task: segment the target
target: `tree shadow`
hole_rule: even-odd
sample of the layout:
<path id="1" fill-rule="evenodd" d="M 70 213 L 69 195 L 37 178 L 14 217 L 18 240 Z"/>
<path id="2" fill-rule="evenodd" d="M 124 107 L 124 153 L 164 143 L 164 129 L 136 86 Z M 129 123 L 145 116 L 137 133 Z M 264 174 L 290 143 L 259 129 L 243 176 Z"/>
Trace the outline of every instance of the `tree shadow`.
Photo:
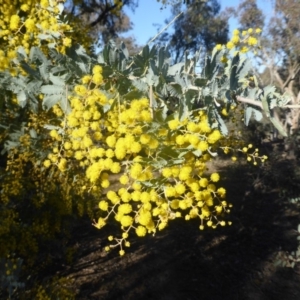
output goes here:
<path id="1" fill-rule="evenodd" d="M 273 185 L 266 182 L 270 179 L 267 175 L 262 178 L 260 172 L 243 165 L 231 166 L 218 167 L 223 179 L 222 185 L 227 188 L 227 199 L 234 205 L 229 217 L 233 222 L 232 226 L 200 231 L 198 222 L 194 220 L 187 222 L 181 219 L 173 220 L 165 230 L 154 237 L 139 238 L 134 239 L 125 257 L 120 258 L 116 252 L 106 254 L 103 250 L 107 236 L 107 231 L 96 231 L 90 228 L 91 232 L 81 239 L 78 233 L 74 237 L 78 246 L 76 255 L 72 266 L 61 271 L 60 275 L 67 276 L 74 279 L 74 286 L 77 290 L 77 299 L 102 299 L 106 300 L 115 299 L 212 299 L 216 300 L 221 299 L 282 299 L 283 294 L 287 295 L 284 299 L 300 299 L 300 280 L 297 273 L 283 272 L 273 266 L 274 255 L 282 248 L 287 251 L 296 250 L 298 241 L 291 235 L 299 222 L 299 213 L 291 213 L 287 200 L 279 198 L 279 191 L 273 189 Z M 287 285 L 279 285 L 281 274 L 285 274 L 293 284 Z M 277 290 L 280 297 L 274 296 Z M 284 173 L 282 169 L 276 171 Z"/>

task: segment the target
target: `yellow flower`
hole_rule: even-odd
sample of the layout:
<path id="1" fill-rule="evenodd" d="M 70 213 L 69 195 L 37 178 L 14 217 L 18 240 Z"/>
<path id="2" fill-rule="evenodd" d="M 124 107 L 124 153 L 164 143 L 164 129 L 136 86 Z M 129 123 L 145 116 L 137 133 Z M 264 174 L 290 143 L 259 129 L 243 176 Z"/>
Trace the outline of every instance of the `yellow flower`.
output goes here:
<path id="1" fill-rule="evenodd" d="M 197 144 L 197 149 L 201 150 L 203 152 L 207 150 L 208 148 L 208 143 L 205 141 L 200 141 L 198 145 Z"/>
<path id="2" fill-rule="evenodd" d="M 97 228 L 100 229 L 106 225 L 106 223 L 105 219 L 101 218 L 99 218 L 97 223 L 92 224 Z"/>
<path id="3" fill-rule="evenodd" d="M 142 149 L 141 144 L 137 142 L 133 142 L 130 147 L 130 151 L 133 153 L 139 153 Z"/>
<path id="4" fill-rule="evenodd" d="M 176 144 L 180 145 L 180 146 L 184 144 L 185 142 L 185 137 L 183 135 L 179 135 L 177 136 L 176 137 Z"/>
<path id="5" fill-rule="evenodd" d="M 231 41 L 229 41 L 226 45 L 227 49 L 232 50 L 230 49 L 234 48 L 234 43 Z"/>
<path id="6" fill-rule="evenodd" d="M 132 211 L 132 207 L 131 204 L 125 203 L 123 204 L 121 204 L 118 208 L 118 213 L 123 214 L 128 214 Z"/>
<path id="7" fill-rule="evenodd" d="M 92 80 L 96 85 L 102 84 L 103 80 L 103 76 L 99 73 L 97 73 L 93 75 Z"/>
<path id="8" fill-rule="evenodd" d="M 64 144 L 64 148 L 67 150 L 71 149 L 72 145 L 70 142 L 65 142 Z"/>
<path id="9" fill-rule="evenodd" d="M 33 19 L 27 19 L 25 22 L 25 26 L 27 30 L 32 31 L 35 29 L 36 23 Z"/>
<path id="10" fill-rule="evenodd" d="M 220 178 L 219 174 L 217 173 L 212 173 L 210 177 L 211 181 L 214 182 L 218 182 Z"/>
<path id="11" fill-rule="evenodd" d="M 249 37 L 248 40 L 248 45 L 251 46 L 255 46 L 258 42 L 256 38 L 254 37 Z"/>
<path id="12" fill-rule="evenodd" d="M 81 80 L 83 84 L 88 84 L 90 82 L 91 78 L 91 76 L 90 75 L 86 75 L 84 76 L 83 76 Z"/>
<path id="13" fill-rule="evenodd" d="M 152 221 L 151 214 L 149 211 L 145 211 L 143 210 L 139 216 L 138 221 L 140 224 L 146 226 Z"/>
<path id="14" fill-rule="evenodd" d="M 124 175 L 121 176 L 119 180 L 121 184 L 126 185 L 129 181 L 129 177 L 128 176 L 124 174 Z"/>
<path id="15" fill-rule="evenodd" d="M 20 21 L 20 17 L 17 15 L 12 15 L 10 19 L 10 24 L 9 28 L 12 30 L 17 30 L 18 28 L 19 23 Z"/>
<path id="16" fill-rule="evenodd" d="M 99 209 L 104 210 L 102 211 L 107 211 L 108 209 L 108 202 L 103 200 L 99 202 Z"/>
<path id="17" fill-rule="evenodd" d="M 243 46 L 240 51 L 243 53 L 246 53 L 250 50 L 245 46 Z"/>
<path id="18" fill-rule="evenodd" d="M 217 213 L 221 213 L 223 211 L 223 207 L 219 205 L 220 206 L 216 206 L 215 208 Z"/>
<path id="19" fill-rule="evenodd" d="M 137 236 L 142 237 L 146 235 L 147 231 L 145 227 L 143 226 L 139 226 L 136 228 L 136 232 Z"/>
<path id="20" fill-rule="evenodd" d="M 22 4 L 21 6 L 21 10 L 25 12 L 29 10 L 29 8 L 28 4 Z"/>
<path id="21" fill-rule="evenodd" d="M 120 163 L 116 162 L 113 162 L 111 166 L 110 167 L 111 172 L 116 174 L 120 172 L 121 170 L 121 168 Z"/>
<path id="22" fill-rule="evenodd" d="M 207 187 L 208 183 L 208 182 L 207 178 L 201 178 L 199 181 L 200 186 L 204 188 Z"/>
<path id="23" fill-rule="evenodd" d="M 175 196 L 176 191 L 174 187 L 170 186 L 169 186 L 165 188 L 165 196 L 167 197 L 171 197 Z"/>
<path id="24" fill-rule="evenodd" d="M 46 168 L 50 167 L 51 163 L 51 161 L 49 160 L 45 160 L 44 163 L 43 163 Z"/>
<path id="25" fill-rule="evenodd" d="M 226 63 L 228 60 L 226 56 L 221 56 L 223 57 L 219 60 L 223 63 Z"/>
<path id="26" fill-rule="evenodd" d="M 231 42 L 235 45 L 237 45 L 238 44 L 240 40 L 239 36 L 236 35 L 232 37 Z"/>
<path id="27" fill-rule="evenodd" d="M 64 46 L 69 47 L 72 45 L 72 40 L 71 39 L 66 37 L 66 38 L 63 39 L 63 44 Z"/>
<path id="28" fill-rule="evenodd" d="M 172 130 L 174 130 L 178 128 L 180 124 L 179 120 L 177 119 L 173 120 L 172 120 L 168 122 L 168 127 Z"/>
<path id="29" fill-rule="evenodd" d="M 186 189 L 184 185 L 185 184 L 179 183 L 178 182 L 175 186 L 175 188 L 176 192 L 180 195 L 184 193 Z"/>
<path id="30" fill-rule="evenodd" d="M 42 8 L 46 8 L 50 5 L 49 4 L 48 0 L 41 0 L 41 2 L 40 3 Z"/>
<path id="31" fill-rule="evenodd" d="M 158 227 L 158 228 L 160 231 L 164 229 L 167 225 L 167 222 L 161 222 Z"/>
<path id="32" fill-rule="evenodd" d="M 131 216 L 125 215 L 127 216 L 123 216 L 120 221 L 121 225 L 124 227 L 128 227 L 133 224 L 133 218 Z"/>
<path id="33" fill-rule="evenodd" d="M 226 194 L 226 190 L 224 188 L 221 188 L 217 189 L 218 196 L 219 194 L 221 198 L 224 198 Z"/>
<path id="34" fill-rule="evenodd" d="M 258 34 L 262 32 L 263 31 L 259 28 L 258 28 L 254 31 Z"/>
<path id="35" fill-rule="evenodd" d="M 103 70 L 101 66 L 99 65 L 95 65 L 92 70 L 92 74 L 94 75 L 95 74 L 102 73 L 102 69 Z"/>
<path id="36" fill-rule="evenodd" d="M 80 85 L 78 85 L 74 87 L 74 91 L 80 96 L 84 96 L 85 95 L 87 91 L 85 87 L 86 86 Z"/>

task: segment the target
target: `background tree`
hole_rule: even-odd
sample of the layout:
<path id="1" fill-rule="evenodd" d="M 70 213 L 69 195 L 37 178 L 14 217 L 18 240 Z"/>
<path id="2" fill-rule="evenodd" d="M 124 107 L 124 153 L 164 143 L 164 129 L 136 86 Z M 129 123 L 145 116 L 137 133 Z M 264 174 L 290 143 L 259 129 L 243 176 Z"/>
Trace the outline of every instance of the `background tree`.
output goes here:
<path id="1" fill-rule="evenodd" d="M 71 18 L 77 18 L 82 22 L 88 26 L 90 35 L 95 41 L 96 46 L 100 46 L 106 43 L 113 38 L 119 41 L 123 40 L 127 47 L 134 52 L 137 47 L 134 37 L 122 38 L 119 35 L 132 29 L 132 24 L 128 15 L 124 12 L 124 8 L 129 8 L 134 11 L 138 4 L 138 0 L 75 0 L 71 0 L 65 3 L 65 11 L 68 12 Z"/>
<path id="2" fill-rule="evenodd" d="M 215 44 L 223 44 L 227 42 L 228 36 L 228 22 L 220 13 L 221 6 L 217 0 L 201 1 L 194 0 L 189 2 L 185 9 L 183 14 L 174 22 L 173 32 L 167 32 L 162 35 L 159 42 L 169 44 L 171 52 L 174 58 L 175 62 L 181 61 L 187 49 L 191 53 L 193 53 L 202 47 L 204 51 L 211 51 Z M 167 23 L 180 13 L 183 9 L 182 1 L 178 1 L 172 8 L 172 15 L 170 19 L 165 22 Z"/>
<path id="3" fill-rule="evenodd" d="M 295 0 L 276 0 L 273 4 L 273 14 L 265 25 L 263 21 L 268 19 L 266 15 L 257 7 L 256 0 L 248 0 L 240 3 L 237 9 L 232 9 L 232 11 L 238 19 L 242 30 L 250 27 L 258 28 L 263 28 L 262 51 L 258 52 L 259 64 L 259 69 L 264 68 L 261 77 L 262 85 L 274 84 L 280 92 L 286 92 L 290 98 L 290 107 L 281 119 L 282 122 L 289 134 L 295 133 L 299 126 L 299 119 L 300 111 L 298 107 L 300 100 L 300 26 L 299 22 L 300 8 L 299 1 Z"/>

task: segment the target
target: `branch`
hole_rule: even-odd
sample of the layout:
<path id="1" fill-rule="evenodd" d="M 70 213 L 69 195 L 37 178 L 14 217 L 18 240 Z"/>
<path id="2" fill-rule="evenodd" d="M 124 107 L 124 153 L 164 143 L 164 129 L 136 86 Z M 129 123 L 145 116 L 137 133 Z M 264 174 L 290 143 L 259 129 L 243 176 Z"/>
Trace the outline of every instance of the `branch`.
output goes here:
<path id="1" fill-rule="evenodd" d="M 291 72 L 291 71 L 289 72 L 290 74 L 286 80 L 284 84 L 284 88 L 288 86 L 291 81 L 295 80 L 295 78 L 300 69 L 300 65 L 298 64 L 292 69 L 294 70 L 291 70 L 295 72 Z"/>
<path id="2" fill-rule="evenodd" d="M 250 104 L 258 107 L 262 109 L 263 107 L 262 108 L 262 103 L 258 101 L 256 101 L 252 99 L 247 98 L 240 96 L 236 96 L 236 100 L 240 102 Z"/>
<path id="3" fill-rule="evenodd" d="M 175 20 L 181 16 L 182 13 L 183 15 L 183 11 L 178 14 L 178 15 L 174 17 L 172 21 L 165 26 L 159 33 L 150 40 L 147 44 L 148 46 L 151 43 L 160 35 L 173 23 L 175 22 Z"/>

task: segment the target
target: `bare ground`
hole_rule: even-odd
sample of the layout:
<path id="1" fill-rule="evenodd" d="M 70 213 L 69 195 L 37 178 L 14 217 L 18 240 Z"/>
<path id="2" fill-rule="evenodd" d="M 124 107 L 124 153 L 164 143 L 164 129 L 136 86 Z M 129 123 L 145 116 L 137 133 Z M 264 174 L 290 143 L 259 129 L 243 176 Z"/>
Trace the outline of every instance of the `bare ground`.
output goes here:
<path id="1" fill-rule="evenodd" d="M 76 299 L 127 300 L 145 299 L 172 300 L 180 299 L 191 300 L 195 299 L 230 300 L 240 299 L 245 300 L 287 300 L 300 300 L 300 268 L 297 264 L 294 269 L 273 266 L 278 250 L 291 251 L 297 249 L 297 226 L 300 221 L 298 209 L 287 201 L 290 195 L 300 193 L 297 184 L 292 183 L 292 172 L 295 162 L 286 161 L 274 166 L 268 171 L 250 168 L 240 165 L 231 168 L 221 161 L 216 167 L 222 174 L 223 184 L 227 189 L 228 199 L 234 206 L 230 215 L 233 225 L 228 227 L 199 231 L 197 221 L 176 220 L 171 222 L 168 228 L 154 237 L 136 238 L 124 257 L 119 257 L 116 250 L 107 254 L 104 250 L 108 233 L 113 227 L 100 230 L 93 228 L 89 222 L 82 223 L 75 231 L 69 246 L 75 250 L 73 261 L 70 265 L 59 266 L 51 271 L 60 276 L 64 276 L 73 280 L 71 288 L 76 294 Z M 285 187 L 288 195 L 282 197 Z M 280 180 L 286 181 L 283 185 Z"/>

